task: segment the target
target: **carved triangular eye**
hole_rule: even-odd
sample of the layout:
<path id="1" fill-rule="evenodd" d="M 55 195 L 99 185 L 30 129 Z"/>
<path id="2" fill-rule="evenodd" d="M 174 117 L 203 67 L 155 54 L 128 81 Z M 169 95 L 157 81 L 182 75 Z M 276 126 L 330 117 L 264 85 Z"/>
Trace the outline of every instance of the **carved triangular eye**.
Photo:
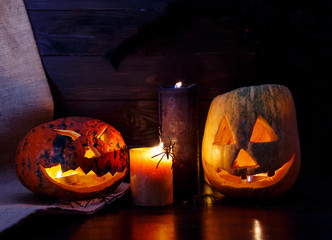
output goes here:
<path id="1" fill-rule="evenodd" d="M 80 137 L 82 135 L 72 130 L 66 130 L 58 129 L 54 129 L 54 131 L 55 131 L 59 134 L 69 137 L 74 141 Z M 93 146 L 90 144 L 88 144 L 88 147 L 85 153 L 84 157 L 89 158 L 91 158 L 100 157 L 101 155 L 97 149 Z M 104 133 L 105 129 L 104 131 L 101 133 Z"/>
<path id="2" fill-rule="evenodd" d="M 278 139 L 278 137 L 272 128 L 267 122 L 261 115 L 258 115 L 258 117 L 255 124 L 253 128 L 253 131 L 250 140 L 250 142 L 262 143 L 263 142 L 269 142 L 274 141 Z"/>
<path id="3" fill-rule="evenodd" d="M 228 121 L 226 117 L 225 116 L 222 120 L 215 138 L 214 143 L 214 144 L 219 145 L 226 145 L 235 144 L 235 142 L 234 137 L 229 125 Z"/>
<path id="4" fill-rule="evenodd" d="M 103 129 L 99 135 L 97 135 L 97 139 L 98 138 L 103 141 L 109 143 L 110 139 L 109 130 L 108 132 L 108 127 L 104 128 L 106 129 Z"/>
<path id="5" fill-rule="evenodd" d="M 73 140 L 75 140 L 81 136 L 80 134 L 72 130 L 55 129 L 54 129 L 54 131 L 55 131 L 59 134 L 69 137 Z"/>
<path id="6" fill-rule="evenodd" d="M 255 161 L 245 150 L 241 149 L 238 154 L 238 155 L 233 164 L 232 168 L 235 169 L 252 168 L 260 166 L 255 162 Z"/>

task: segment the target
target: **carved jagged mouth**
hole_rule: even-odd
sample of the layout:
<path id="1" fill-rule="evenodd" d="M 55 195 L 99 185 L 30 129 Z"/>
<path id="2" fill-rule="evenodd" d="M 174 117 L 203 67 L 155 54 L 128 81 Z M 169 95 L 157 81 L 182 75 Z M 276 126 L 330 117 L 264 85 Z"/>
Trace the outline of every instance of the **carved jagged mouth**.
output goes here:
<path id="1" fill-rule="evenodd" d="M 220 169 L 218 173 L 219 177 L 233 185 L 233 187 L 237 187 L 242 188 L 247 186 L 248 187 L 265 187 L 273 184 L 281 180 L 286 174 L 293 163 L 294 161 L 295 154 L 293 154 L 290 160 L 282 166 L 282 167 L 275 171 L 275 174 L 272 176 L 268 176 L 268 173 L 262 173 L 251 175 L 246 175 L 246 178 L 243 179 L 243 177 L 233 175 L 224 170 Z"/>
<path id="2" fill-rule="evenodd" d="M 70 170 L 63 172 L 62 171 L 61 164 L 48 168 L 44 168 L 43 166 L 39 165 L 39 167 L 44 174 L 51 179 L 56 182 L 63 185 L 72 186 L 76 188 L 85 187 L 83 188 L 89 187 L 93 187 L 99 185 L 112 179 L 117 177 L 117 175 L 122 173 L 117 172 L 113 175 L 109 172 L 100 177 L 97 176 L 92 170 L 89 172 L 85 174 L 83 170 L 79 167 L 78 168 L 74 170 Z"/>

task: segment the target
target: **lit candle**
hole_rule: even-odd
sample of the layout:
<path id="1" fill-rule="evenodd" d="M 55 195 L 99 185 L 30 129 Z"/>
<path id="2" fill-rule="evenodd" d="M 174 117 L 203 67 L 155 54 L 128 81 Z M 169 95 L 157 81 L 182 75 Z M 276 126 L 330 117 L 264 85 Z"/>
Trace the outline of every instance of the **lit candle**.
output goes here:
<path id="1" fill-rule="evenodd" d="M 161 147 L 148 147 L 144 148 L 134 148 L 129 150 L 130 160 L 130 186 L 133 203 L 139 206 L 158 206 L 167 205 L 173 203 L 173 183 L 172 160 L 171 155 L 167 160 L 167 155 L 163 156 L 162 149 Z"/>
<path id="2" fill-rule="evenodd" d="M 174 87 L 175 88 L 180 88 L 182 86 L 182 82 L 177 82 Z"/>
<path id="3" fill-rule="evenodd" d="M 61 170 L 57 172 L 57 176 L 53 179 L 63 184 L 69 184 L 71 185 L 77 183 L 79 180 L 79 175 L 76 173 L 72 173 L 67 175 L 63 175 L 63 174 Z"/>
<path id="4" fill-rule="evenodd" d="M 173 183 L 174 195 L 175 200 L 184 200 L 198 194 L 199 190 L 199 156 L 198 133 L 197 105 L 196 94 L 196 84 L 186 85 L 178 83 L 174 86 L 164 86 L 159 89 L 159 124 L 161 139 L 164 143 L 169 142 L 169 138 L 175 144 L 173 149 L 174 157 L 173 173 L 174 177 Z"/>

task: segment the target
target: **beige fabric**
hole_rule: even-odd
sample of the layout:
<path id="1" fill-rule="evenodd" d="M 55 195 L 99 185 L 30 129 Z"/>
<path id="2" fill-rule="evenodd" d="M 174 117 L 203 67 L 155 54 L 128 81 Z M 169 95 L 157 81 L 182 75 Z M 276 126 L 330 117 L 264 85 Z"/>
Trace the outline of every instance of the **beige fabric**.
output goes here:
<path id="1" fill-rule="evenodd" d="M 13 167 L 13 157 L 20 138 L 24 137 L 27 131 L 36 126 L 53 118 L 53 102 L 47 80 L 36 45 L 34 37 L 28 17 L 23 0 L 1 0 L 0 3 L 0 167 L 0 174 L 5 165 L 11 163 Z"/>
<path id="2" fill-rule="evenodd" d="M 44 198 L 29 191 L 20 184 L 19 184 L 17 179 L 6 174 L 4 175 L 0 175 L 0 189 L 2 193 L 0 196 L 0 232 L 5 230 L 18 223 L 23 219 L 32 214 L 38 213 L 38 212 L 43 214 L 48 213 L 92 214 L 102 209 L 107 206 L 111 205 L 114 201 L 121 200 L 129 190 L 129 183 L 121 183 L 116 190 L 111 193 L 100 198 L 96 198 L 87 200 L 73 201 L 62 201 L 48 198 Z"/>
<path id="3" fill-rule="evenodd" d="M 0 232 L 19 222 L 22 219 L 38 211 L 53 211 L 60 212 L 67 211 L 75 213 L 93 213 L 116 200 L 127 192 L 129 188 L 129 184 L 123 183 L 112 194 L 99 198 L 83 201 L 69 203 L 56 201 L 52 202 L 47 198 L 40 197 L 26 189 L 17 179 L 14 168 L 14 156 L 18 142 L 31 128 L 45 122 L 50 121 L 53 117 L 53 103 L 52 98 L 36 45 L 23 0 L 0 0 L 0 194 Z"/>

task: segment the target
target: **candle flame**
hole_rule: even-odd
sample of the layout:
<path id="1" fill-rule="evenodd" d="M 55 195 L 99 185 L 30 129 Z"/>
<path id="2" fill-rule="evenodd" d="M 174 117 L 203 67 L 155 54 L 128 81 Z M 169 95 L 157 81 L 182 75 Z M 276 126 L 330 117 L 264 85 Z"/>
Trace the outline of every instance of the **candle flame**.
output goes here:
<path id="1" fill-rule="evenodd" d="M 163 142 L 159 142 L 161 143 L 157 146 L 158 150 L 162 150 L 164 146 Z"/>
<path id="2" fill-rule="evenodd" d="M 247 177 L 247 182 L 252 182 L 253 180 L 253 176 L 249 175 Z"/>
<path id="3" fill-rule="evenodd" d="M 56 174 L 56 178 L 58 178 L 62 177 L 62 171 L 60 169 Z"/>
<path id="4" fill-rule="evenodd" d="M 175 88 L 181 88 L 182 84 L 182 82 L 177 82 L 174 87 Z"/>
<path id="5" fill-rule="evenodd" d="M 164 146 L 163 142 L 160 142 L 160 144 L 156 146 L 151 149 L 152 152 L 157 153 L 161 152 L 163 150 L 163 146 Z"/>
<path id="6" fill-rule="evenodd" d="M 158 146 L 151 148 L 151 151 L 155 153 L 151 158 L 155 158 L 155 157 L 159 156 L 161 157 L 156 166 L 156 170 L 158 167 L 158 166 L 165 156 L 166 156 L 166 159 L 169 160 L 173 161 L 174 155 L 172 152 L 173 147 L 175 144 L 175 143 L 172 145 L 164 147 L 164 146 L 163 142 L 160 142 L 159 146 Z M 171 142 L 170 143 L 171 145 Z"/>

